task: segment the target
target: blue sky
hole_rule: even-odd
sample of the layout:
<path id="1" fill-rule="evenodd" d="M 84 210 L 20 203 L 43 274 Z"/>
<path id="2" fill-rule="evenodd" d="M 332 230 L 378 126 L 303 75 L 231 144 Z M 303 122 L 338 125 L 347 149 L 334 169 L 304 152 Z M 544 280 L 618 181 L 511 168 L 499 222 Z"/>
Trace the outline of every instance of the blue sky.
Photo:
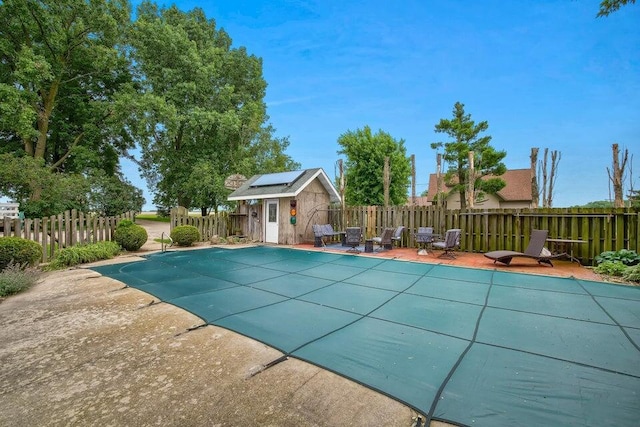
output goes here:
<path id="1" fill-rule="evenodd" d="M 180 1 L 174 3 L 184 11 L 199 7 L 232 37 L 235 47 L 243 46 L 263 60 L 263 73 L 268 85 L 266 99 L 268 115 L 279 136 L 288 136 L 291 143 L 287 153 L 306 168 L 321 167 L 333 178 L 339 149 L 337 138 L 347 131 L 369 126 L 375 131 L 380 129 L 405 142 L 408 155 L 416 154 L 417 194 L 426 189 L 429 174 L 435 172 L 435 152 L 429 145 L 447 137 L 432 130 L 441 118 L 451 118 L 454 102 L 462 102 L 474 121 L 488 120 L 493 147 L 507 151 L 505 162 L 509 169 L 529 168 L 531 147 L 561 151 L 554 206 L 561 207 L 609 199 L 607 169 L 612 163 L 611 145 L 615 142 L 640 157 L 640 5 L 628 5 L 607 18 L 596 18 L 599 0 L 481 1 L 320 1 L 292 0 L 253 1 L 234 0 L 210 2 Z M 123 171 L 137 186 L 146 186 L 133 166 L 126 164 Z M 634 171 L 636 189 L 640 187 L 640 169 Z M 146 189 L 147 209 L 153 209 L 152 198 Z"/>

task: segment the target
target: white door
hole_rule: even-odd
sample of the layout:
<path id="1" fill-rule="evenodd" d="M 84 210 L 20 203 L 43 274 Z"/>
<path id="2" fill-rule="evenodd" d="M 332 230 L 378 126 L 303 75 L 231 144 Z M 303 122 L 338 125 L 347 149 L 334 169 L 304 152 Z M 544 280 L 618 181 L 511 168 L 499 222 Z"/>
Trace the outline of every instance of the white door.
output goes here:
<path id="1" fill-rule="evenodd" d="M 265 242 L 270 243 L 278 243 L 278 227 L 279 229 L 278 220 L 278 206 L 279 202 L 276 198 L 275 200 L 266 200 L 265 219 Z"/>

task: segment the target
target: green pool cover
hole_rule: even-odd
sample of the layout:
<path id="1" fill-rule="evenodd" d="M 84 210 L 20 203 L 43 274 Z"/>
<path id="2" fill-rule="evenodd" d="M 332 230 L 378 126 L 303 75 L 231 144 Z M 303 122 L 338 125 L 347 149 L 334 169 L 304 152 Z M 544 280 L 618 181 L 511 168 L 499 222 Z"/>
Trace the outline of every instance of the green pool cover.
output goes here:
<path id="1" fill-rule="evenodd" d="M 370 258 L 366 257 L 270 247 L 255 247 L 242 249 L 211 249 L 160 253 L 149 256 L 146 261 L 100 267 L 93 269 L 191 312 L 210 324 L 223 327 L 263 342 L 290 356 L 321 366 L 399 400 L 432 419 L 468 426 L 562 425 L 599 426 L 637 426 L 640 419 L 640 289 L 597 282 Z"/>

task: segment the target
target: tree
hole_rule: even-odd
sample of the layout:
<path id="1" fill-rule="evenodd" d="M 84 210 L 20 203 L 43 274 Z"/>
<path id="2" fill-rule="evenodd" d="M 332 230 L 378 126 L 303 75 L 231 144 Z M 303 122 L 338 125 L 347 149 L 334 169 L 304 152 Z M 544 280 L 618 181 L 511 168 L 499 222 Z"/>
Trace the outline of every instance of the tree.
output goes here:
<path id="1" fill-rule="evenodd" d="M 543 158 L 539 164 L 539 168 L 542 175 L 541 183 L 536 184 L 536 188 L 541 188 L 543 207 L 548 208 L 553 207 L 553 198 L 556 180 L 557 178 L 558 165 L 561 158 L 561 154 L 559 151 L 555 150 L 551 152 L 551 165 L 549 169 L 548 159 L 549 149 L 545 147 Z"/>
<path id="2" fill-rule="evenodd" d="M 208 20 L 202 10 L 197 8 L 185 13 L 173 6 L 164 10 L 145 0 L 139 7 L 131 35 L 131 56 L 135 65 L 135 81 L 141 92 L 120 97 L 120 105 L 128 110 L 126 130 L 140 143 L 142 157 L 138 162 L 150 188 L 155 189 L 154 202 L 161 206 L 181 205 L 190 208 L 194 202 L 194 195 L 188 191 L 190 178 L 196 166 L 202 162 L 210 162 L 216 177 L 224 177 L 237 172 L 238 167 L 264 122 L 266 108 L 264 102 L 266 83 L 263 78 L 261 59 L 247 53 L 245 48 L 231 49 L 232 40 L 224 30 L 217 30 L 215 20 Z"/>
<path id="3" fill-rule="evenodd" d="M 257 174 L 283 172 L 297 170 L 301 168 L 301 164 L 295 161 L 285 153 L 290 144 L 288 137 L 280 138 L 274 136 L 275 130 L 271 124 L 262 127 L 251 143 L 246 149 L 246 153 L 240 162 L 237 170 L 248 177 Z"/>
<path id="4" fill-rule="evenodd" d="M 140 212 L 145 201 L 141 190 L 137 188 L 133 185 L 125 178 L 105 174 L 103 171 L 97 170 L 93 176 L 89 177 L 89 182 L 91 186 L 91 191 L 89 195 L 89 207 L 91 211 L 103 216 L 113 216 L 130 211 Z"/>
<path id="5" fill-rule="evenodd" d="M 628 156 L 629 154 L 627 148 L 620 156 L 618 144 L 614 143 L 612 146 L 612 154 L 613 158 L 612 165 L 612 170 L 607 167 L 607 173 L 613 187 L 614 193 L 614 207 L 624 207 L 624 199 L 623 201 L 624 191 L 625 170 L 628 160 Z"/>
<path id="6" fill-rule="evenodd" d="M 129 20 L 129 6 L 125 0 L 94 0 L 89 2 L 77 0 L 10 0 L 0 3 L 0 100 L 0 139 L 3 151 L 27 156 L 43 162 L 37 163 L 51 171 L 81 172 L 82 164 L 70 160 L 79 147 L 91 147 L 84 153 L 94 153 L 94 162 L 103 166 L 113 174 L 117 168 L 117 153 L 111 144 L 117 139 L 110 137 L 108 117 L 112 114 L 113 96 L 129 79 L 128 62 L 120 50 Z M 34 181 L 30 186 L 29 200 L 36 201 L 43 197 L 43 190 Z M 101 152 L 115 154 L 110 157 L 98 158 Z M 119 140 L 119 144 L 126 144 L 126 140 Z"/>
<path id="7" fill-rule="evenodd" d="M 506 151 L 497 151 L 489 145 L 492 137 L 479 135 L 488 129 L 488 124 L 485 120 L 477 124 L 472 120 L 470 114 L 465 114 L 464 104 L 457 102 L 454 106 L 452 120 L 442 119 L 435 126 L 435 132 L 444 133 L 453 139 L 452 141 L 431 143 L 431 148 L 436 150 L 444 147 L 443 159 L 450 165 L 444 180 L 452 187 L 452 191 L 459 191 L 461 207 L 464 210 L 467 206 L 466 192 L 469 187 L 473 188 L 473 199 L 483 198 L 484 193 L 494 194 L 503 188 L 506 184 L 503 180 L 497 177 L 506 173 L 506 167 L 502 161 L 506 155 Z M 474 166 L 474 176 L 470 178 L 469 152 L 473 152 Z M 482 179 L 487 176 L 493 176 L 492 178 Z"/>
<path id="8" fill-rule="evenodd" d="M 634 4 L 636 0 L 603 0 L 600 4 L 600 8 L 597 17 L 603 17 L 608 16 L 612 13 L 616 12 L 623 6 L 630 4 Z"/>
<path id="9" fill-rule="evenodd" d="M 84 210 L 89 209 L 91 188 L 96 186 L 87 177 L 103 174 L 114 186 L 126 187 L 121 195 L 142 194 L 119 175 L 119 152 L 131 143 L 113 130 L 122 127 L 113 121 L 114 95 L 131 80 L 126 57 L 120 49 L 129 21 L 129 7 L 127 2 L 100 0 L 88 2 L 70 0 L 48 1 L 9 0 L 0 4 L 0 100 L 0 151 L 11 154 L 4 172 L 11 173 L 11 167 L 18 172 L 1 191 L 19 202 L 27 217 L 49 216 L 73 208 Z"/>
<path id="10" fill-rule="evenodd" d="M 202 216 L 208 215 L 211 207 L 216 213 L 220 206 L 226 204 L 226 197 L 231 191 L 224 187 L 224 176 L 220 176 L 217 171 L 218 169 L 211 161 L 199 161 L 194 166 L 185 187 L 185 189 L 189 194 L 192 199 L 192 205 L 200 207 Z"/>
<path id="11" fill-rule="evenodd" d="M 27 218 L 38 218 L 51 216 L 70 209 L 87 210 L 88 206 L 87 195 L 90 189 L 88 181 L 83 175 L 75 174 L 54 172 L 43 166 L 44 160 L 25 156 L 19 157 L 9 153 L 0 154 L 0 194 L 6 195 L 20 204 L 20 208 Z M 43 194 L 36 201 L 31 198 L 35 187 Z"/>
<path id="12" fill-rule="evenodd" d="M 389 203 L 393 205 L 400 205 L 405 203 L 407 199 L 407 191 L 411 171 L 410 166 L 410 161 L 406 154 L 404 140 L 396 140 L 387 133 L 380 130 L 374 135 L 368 125 L 363 128 L 353 131 L 348 131 L 340 136 L 337 142 L 342 148 L 337 152 L 346 156 L 345 169 L 346 185 L 345 196 L 347 205 L 380 205 L 384 204 L 383 179 L 383 170 L 385 157 L 389 157 L 390 169 Z"/>

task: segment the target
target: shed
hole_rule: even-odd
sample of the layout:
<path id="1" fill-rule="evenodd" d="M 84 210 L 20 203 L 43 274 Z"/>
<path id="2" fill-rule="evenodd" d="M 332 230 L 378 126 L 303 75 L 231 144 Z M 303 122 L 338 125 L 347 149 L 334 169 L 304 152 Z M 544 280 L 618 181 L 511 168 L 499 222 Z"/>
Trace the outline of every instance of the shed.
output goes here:
<path id="1" fill-rule="evenodd" d="M 328 208 L 332 202 L 339 203 L 341 199 L 338 192 L 322 168 L 310 169 L 253 176 L 228 196 L 228 200 L 242 202 L 238 213 L 247 219 L 244 232 L 248 234 L 258 231 L 259 235 L 257 239 L 266 243 L 291 244 L 314 240 L 311 224 L 328 222 Z"/>

